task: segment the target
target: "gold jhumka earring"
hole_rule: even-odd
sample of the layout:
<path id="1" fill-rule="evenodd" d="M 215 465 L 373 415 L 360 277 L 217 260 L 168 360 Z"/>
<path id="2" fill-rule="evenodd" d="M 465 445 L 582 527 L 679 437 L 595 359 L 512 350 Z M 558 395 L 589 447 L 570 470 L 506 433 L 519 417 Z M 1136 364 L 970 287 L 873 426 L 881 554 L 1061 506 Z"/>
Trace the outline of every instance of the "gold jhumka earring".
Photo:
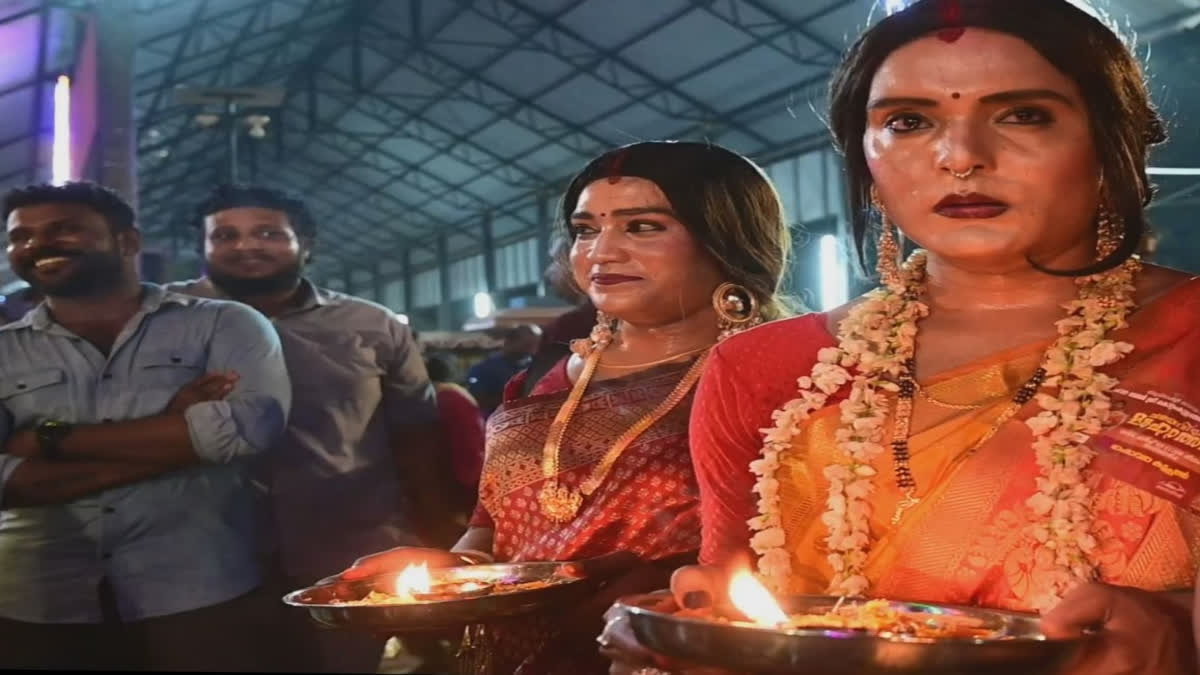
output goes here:
<path id="1" fill-rule="evenodd" d="M 736 333 L 762 323 L 758 301 L 750 291 L 744 287 L 727 281 L 716 288 L 712 297 L 713 306 L 718 316 L 718 343 Z"/>
<path id="2" fill-rule="evenodd" d="M 876 245 L 877 261 L 876 270 L 880 281 L 885 287 L 896 288 L 902 284 L 899 264 L 900 248 L 895 232 L 895 227 L 889 220 L 885 210 L 878 196 L 876 188 L 872 185 L 870 192 L 872 206 L 878 212 L 880 219 L 880 235 Z"/>
<path id="3" fill-rule="evenodd" d="M 1097 235 L 1096 246 L 1098 259 L 1103 259 L 1116 250 L 1123 241 L 1125 228 L 1122 220 L 1108 207 L 1107 202 L 1102 202 L 1097 212 Z"/>

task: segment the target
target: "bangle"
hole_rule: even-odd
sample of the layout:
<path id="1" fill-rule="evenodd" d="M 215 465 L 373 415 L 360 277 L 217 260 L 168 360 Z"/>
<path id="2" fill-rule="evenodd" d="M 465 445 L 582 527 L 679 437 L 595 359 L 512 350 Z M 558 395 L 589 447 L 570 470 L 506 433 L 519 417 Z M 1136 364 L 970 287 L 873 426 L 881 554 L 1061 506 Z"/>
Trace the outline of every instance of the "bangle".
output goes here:
<path id="1" fill-rule="evenodd" d="M 487 564 L 495 562 L 495 557 L 491 554 L 483 551 L 470 549 L 452 551 L 467 565 Z"/>

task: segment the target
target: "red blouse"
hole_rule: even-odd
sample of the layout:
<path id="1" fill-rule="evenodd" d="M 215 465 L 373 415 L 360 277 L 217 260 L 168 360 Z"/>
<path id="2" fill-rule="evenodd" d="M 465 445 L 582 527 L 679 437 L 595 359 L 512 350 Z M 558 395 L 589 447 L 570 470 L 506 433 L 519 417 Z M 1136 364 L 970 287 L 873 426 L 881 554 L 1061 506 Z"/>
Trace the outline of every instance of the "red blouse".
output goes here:
<path id="1" fill-rule="evenodd" d="M 750 534 L 747 521 L 757 514 L 753 489 L 755 478 L 748 465 L 758 457 L 764 440 L 760 430 L 772 425 L 771 413 L 784 402 L 795 396 L 798 378 L 809 374 L 819 349 L 837 344 L 826 328 L 826 314 L 813 313 L 790 319 L 768 323 L 729 338 L 714 349 L 698 387 L 690 423 L 689 437 L 692 457 L 701 495 L 702 542 L 700 559 L 703 564 L 723 564 L 734 556 L 749 553 Z"/>

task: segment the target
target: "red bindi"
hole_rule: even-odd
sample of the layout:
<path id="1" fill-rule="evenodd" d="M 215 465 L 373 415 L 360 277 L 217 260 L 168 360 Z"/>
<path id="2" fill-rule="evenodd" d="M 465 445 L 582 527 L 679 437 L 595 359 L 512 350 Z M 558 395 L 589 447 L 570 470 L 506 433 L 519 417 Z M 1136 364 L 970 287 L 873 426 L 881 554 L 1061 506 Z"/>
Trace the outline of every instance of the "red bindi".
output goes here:
<path id="1" fill-rule="evenodd" d="M 937 37 L 948 43 L 952 43 L 958 40 L 965 33 L 965 28 L 962 24 L 963 20 L 962 6 L 960 0 L 940 0 L 940 10 L 941 20 L 945 27 L 937 32 Z"/>

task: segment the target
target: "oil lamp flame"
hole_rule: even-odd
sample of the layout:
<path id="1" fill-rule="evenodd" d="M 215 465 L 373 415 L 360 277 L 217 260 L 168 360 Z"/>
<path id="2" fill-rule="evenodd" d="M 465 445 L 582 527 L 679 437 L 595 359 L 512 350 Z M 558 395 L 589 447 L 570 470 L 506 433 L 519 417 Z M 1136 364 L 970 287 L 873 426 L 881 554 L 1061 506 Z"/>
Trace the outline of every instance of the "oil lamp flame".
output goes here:
<path id="1" fill-rule="evenodd" d="M 729 586 L 729 596 L 732 603 L 741 613 L 756 623 L 765 626 L 780 626 L 788 623 L 788 617 L 770 593 L 749 571 L 742 570 L 733 574 Z"/>
<path id="2" fill-rule="evenodd" d="M 402 598 L 412 598 L 414 593 L 429 593 L 432 585 L 432 579 L 426 563 L 410 564 L 397 576 L 395 587 L 395 595 Z"/>

